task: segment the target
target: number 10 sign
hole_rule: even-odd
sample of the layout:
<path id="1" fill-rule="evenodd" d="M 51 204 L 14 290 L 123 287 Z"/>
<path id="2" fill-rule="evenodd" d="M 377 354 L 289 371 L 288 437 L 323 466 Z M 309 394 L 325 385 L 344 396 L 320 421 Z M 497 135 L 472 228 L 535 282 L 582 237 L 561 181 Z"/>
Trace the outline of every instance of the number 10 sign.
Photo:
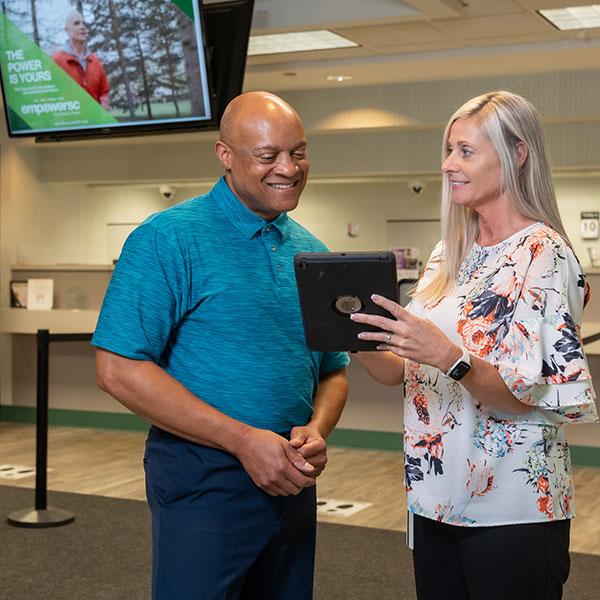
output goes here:
<path id="1" fill-rule="evenodd" d="M 598 239 L 599 235 L 599 222 L 600 212 L 581 212 L 580 230 L 581 238 L 584 239 Z"/>

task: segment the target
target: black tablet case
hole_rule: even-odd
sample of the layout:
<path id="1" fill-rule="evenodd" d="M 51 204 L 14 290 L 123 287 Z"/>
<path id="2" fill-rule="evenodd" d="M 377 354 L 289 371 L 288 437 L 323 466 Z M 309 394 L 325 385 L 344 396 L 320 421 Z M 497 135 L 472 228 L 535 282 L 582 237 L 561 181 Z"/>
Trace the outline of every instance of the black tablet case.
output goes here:
<path id="1" fill-rule="evenodd" d="M 356 335 L 362 331 L 382 331 L 374 327 L 353 322 L 347 312 L 341 312 L 336 308 L 336 302 L 340 297 L 348 296 L 360 300 L 360 312 L 383 315 L 390 317 L 389 313 L 371 301 L 371 295 L 375 293 L 395 301 L 398 299 L 398 291 L 395 256 L 391 251 L 374 252 L 312 253 L 295 254 L 294 265 L 305 335 L 308 348 L 316 351 L 364 351 L 375 350 L 379 342 L 360 340 Z M 358 300 L 354 300 L 350 303 L 358 304 Z M 337 306 L 343 306 L 343 302 Z"/>

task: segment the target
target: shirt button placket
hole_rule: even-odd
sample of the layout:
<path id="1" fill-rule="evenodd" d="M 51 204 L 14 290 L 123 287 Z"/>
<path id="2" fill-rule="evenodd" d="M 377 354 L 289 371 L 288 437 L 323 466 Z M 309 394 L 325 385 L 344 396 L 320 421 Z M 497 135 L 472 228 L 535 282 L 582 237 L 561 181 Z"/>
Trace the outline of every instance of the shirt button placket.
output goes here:
<path id="1" fill-rule="evenodd" d="M 279 287 L 278 278 L 277 276 L 281 270 L 280 264 L 276 264 L 274 258 L 272 258 L 271 261 L 277 287 Z M 274 236 L 274 233 L 272 233 L 273 227 L 272 225 L 267 225 L 262 233 L 266 236 Z M 269 245 L 272 252 L 277 252 L 277 244 L 270 242 Z"/>
<path id="2" fill-rule="evenodd" d="M 277 263 L 276 265 L 273 259 L 272 262 L 273 266 L 277 268 L 277 271 L 274 271 L 275 276 L 276 275 L 278 274 L 280 270 L 280 267 Z M 271 249 L 274 253 L 277 249 L 274 243 L 271 245 Z"/>

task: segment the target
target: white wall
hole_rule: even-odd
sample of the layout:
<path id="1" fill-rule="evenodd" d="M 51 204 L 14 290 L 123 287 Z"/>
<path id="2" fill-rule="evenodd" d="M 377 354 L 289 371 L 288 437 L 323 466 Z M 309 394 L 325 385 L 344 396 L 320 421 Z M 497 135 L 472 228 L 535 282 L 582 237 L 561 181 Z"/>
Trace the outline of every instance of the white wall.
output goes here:
<path id="1" fill-rule="evenodd" d="M 560 210 L 565 227 L 579 259 L 584 267 L 591 267 L 588 248 L 596 247 L 600 256 L 600 240 L 582 240 L 580 234 L 580 213 L 590 211 L 600 212 L 600 175 L 584 177 L 580 174 L 566 174 L 555 178 L 555 187 Z M 596 300 L 600 303 L 600 297 Z"/>
<path id="2" fill-rule="evenodd" d="M 306 121 L 313 178 L 306 188 L 300 207 L 291 215 L 336 251 L 385 249 L 390 245 L 388 219 L 437 218 L 439 191 L 439 144 L 444 120 L 468 97 L 491 89 L 508 88 L 528 96 L 546 118 L 553 165 L 557 165 L 556 186 L 564 223 L 584 266 L 590 265 L 586 248 L 592 244 L 579 239 L 579 212 L 599 209 L 600 174 L 600 79 L 587 72 L 409 84 L 328 91 L 290 93 L 287 97 Z M 166 205 L 158 194 L 159 183 L 171 183 L 177 187 L 176 201 L 205 192 L 220 173 L 213 152 L 215 133 L 151 137 L 138 140 L 41 144 L 7 138 L 4 123 L 0 123 L 0 306 L 8 306 L 11 263 L 45 264 L 68 263 L 107 264 L 108 224 L 138 222 Z M 342 426 L 400 430 L 395 391 L 365 381 L 356 369 L 350 371 L 355 383 Z M 58 382 L 57 394 L 51 395 L 52 406 L 93 410 L 118 410 L 118 405 L 92 391 L 79 401 L 83 393 L 79 378 L 74 382 Z M 0 402 L 12 403 L 13 349 L 9 335 L 0 336 Z M 406 183 L 415 176 L 427 180 L 426 192 L 418 196 L 411 194 Z M 378 113 L 395 114 L 394 122 L 407 124 L 393 127 L 362 110 L 368 106 Z M 347 227 L 350 222 L 360 226 L 360 236 L 348 238 Z M 15 383 L 30 394 L 32 382 L 16 378 Z M 88 377 L 93 382 L 91 355 L 87 363 Z M 62 351 L 65 365 L 75 349 Z M 339 116 L 353 114 L 356 121 L 342 121 Z M 26 345 L 15 344 L 17 352 Z"/>
<path id="3" fill-rule="evenodd" d="M 25 179 L 29 184 L 10 201 L 10 227 L 5 230 L 7 239 L 3 251 L 10 255 L 12 264 L 55 264 L 68 263 L 105 264 L 109 262 L 107 253 L 108 223 L 139 222 L 149 215 L 170 205 L 161 198 L 156 185 L 71 185 L 59 184 L 31 185 L 31 180 Z M 405 179 L 380 178 L 371 182 L 351 181 L 314 181 L 308 183 L 299 207 L 290 214 L 325 242 L 332 251 L 352 251 L 387 249 L 390 243 L 387 219 L 434 219 L 439 217 L 440 182 L 431 176 L 424 192 L 418 196 L 411 193 Z M 584 266 L 589 266 L 587 246 L 599 246 L 598 240 L 582 241 L 579 234 L 580 212 L 600 209 L 600 176 L 559 176 L 555 179 L 558 201 L 567 231 Z M 187 184 L 176 188 L 175 202 L 206 192 L 211 186 L 207 184 Z M 360 225 L 359 237 L 348 237 L 347 228 L 349 222 Z"/>
<path id="4" fill-rule="evenodd" d="M 33 264 L 76 263 L 102 264 L 107 262 L 107 223 L 138 222 L 150 214 L 167 206 L 158 193 L 158 185 L 105 185 L 40 184 L 28 178 L 19 194 L 3 205 L 3 219 L 9 214 L 11 226 L 5 228 L 4 246 L 13 263 L 18 256 L 22 262 Z M 387 219 L 437 218 L 439 211 L 440 180 L 430 175 L 425 191 L 417 196 L 410 192 L 406 179 L 400 178 L 369 181 L 314 181 L 308 184 L 299 208 L 290 215 L 320 237 L 334 251 L 351 251 L 385 249 L 389 246 Z M 123 412 L 125 408 L 94 387 L 93 350 L 80 344 L 68 344 L 52 350 L 50 406 L 55 408 Z M 402 431 L 401 390 L 378 385 L 367 377 L 360 365 L 352 364 L 348 371 L 351 387 L 347 408 L 340 422 L 340 427 L 383 431 Z M 600 176 L 558 176 L 556 182 L 559 204 L 567 229 L 584 265 L 588 265 L 587 246 L 592 245 L 579 239 L 579 212 L 597 209 Z M 14 339 L 12 346 L 3 341 L 2 402 L 30 406 L 34 404 L 34 339 Z M 211 185 L 200 183 L 177 186 L 175 202 L 206 192 Z M 360 226 L 360 236 L 352 238 L 346 234 L 349 221 Z M 586 433 L 575 428 L 573 434 Z M 27 168 L 21 163 L 18 167 L 23 171 Z M 77 376 L 72 376 L 74 364 Z"/>

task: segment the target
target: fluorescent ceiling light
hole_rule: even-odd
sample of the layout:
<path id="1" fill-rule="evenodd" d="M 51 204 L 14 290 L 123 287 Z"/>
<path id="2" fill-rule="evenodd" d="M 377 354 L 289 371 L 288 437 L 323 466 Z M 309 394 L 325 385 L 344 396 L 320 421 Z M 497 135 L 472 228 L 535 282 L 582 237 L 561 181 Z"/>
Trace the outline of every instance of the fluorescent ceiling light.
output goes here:
<path id="1" fill-rule="evenodd" d="M 304 51 L 320 50 L 338 48 L 354 47 L 360 45 L 352 41 L 336 34 L 328 30 L 315 30 L 311 31 L 295 32 L 276 34 L 255 35 L 250 37 L 248 49 L 248 55 L 251 56 Z"/>
<path id="2" fill-rule="evenodd" d="M 558 9 L 539 10 L 538 12 L 551 23 L 560 30 L 573 30 L 589 28 L 596 28 L 600 27 L 600 4 L 593 5 L 569 7 Z"/>

